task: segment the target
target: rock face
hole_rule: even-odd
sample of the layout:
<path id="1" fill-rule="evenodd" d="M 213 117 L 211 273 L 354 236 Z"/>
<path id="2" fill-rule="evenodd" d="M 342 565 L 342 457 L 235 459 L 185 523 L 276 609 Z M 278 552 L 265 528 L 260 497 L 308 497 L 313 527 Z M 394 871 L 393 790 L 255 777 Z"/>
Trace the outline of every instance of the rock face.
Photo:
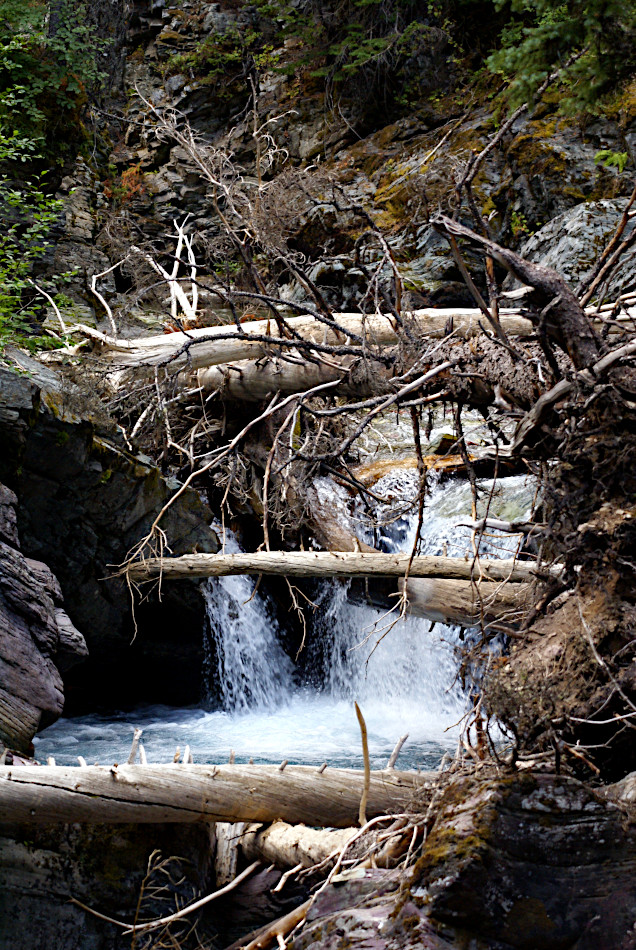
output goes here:
<path id="1" fill-rule="evenodd" d="M 183 905 L 210 888 L 211 827 L 205 824 L 176 826 L 76 825 L 30 827 L 0 825 L 0 946 L 17 950 L 31 950 L 36 944 L 44 950 L 121 950 L 131 946 L 130 937 L 124 938 L 119 928 L 98 919 L 69 901 L 74 898 L 102 913 L 127 922 L 135 919 L 137 902 L 151 853 L 157 848 L 163 857 L 177 856 L 171 863 L 172 882 L 167 881 L 166 875 L 154 874 L 151 883 L 160 887 L 153 900 L 146 896 L 140 914 L 147 919 L 174 913 L 177 899 Z M 185 928 L 172 931 L 176 938 L 191 928 L 188 920 Z M 164 945 L 190 947 L 192 943 L 179 941 Z M 136 946 L 150 946 L 140 942 Z"/>
<path id="2" fill-rule="evenodd" d="M 61 672 L 88 655 L 85 641 L 62 608 L 62 594 L 59 583 L 46 565 L 25 557 L 19 550 L 16 513 L 17 497 L 0 483 L 0 742 L 20 752 L 28 752 L 33 735 L 40 729 L 56 720 L 62 712 L 64 700 Z"/>
<path id="3" fill-rule="evenodd" d="M 22 372 L 0 368 L 0 475 L 18 496 L 17 522 L 23 554 L 48 564 L 58 578 L 71 621 L 86 638 L 90 656 L 78 667 L 63 670 L 69 709 L 132 703 L 142 701 L 190 703 L 200 695 L 204 606 L 198 585 L 190 584 L 166 588 L 160 609 L 155 596 L 138 610 L 138 632 L 135 640 L 129 591 L 123 581 L 113 576 L 113 567 L 121 563 L 135 543 L 144 536 L 153 520 L 179 485 L 176 481 L 164 479 L 149 460 L 130 454 L 115 426 L 52 372 L 19 353 Z M 197 549 L 210 552 L 218 550 L 217 536 L 209 526 L 212 515 L 193 490 L 184 493 L 166 515 L 165 527 L 175 553 Z M 68 643 L 75 635 L 63 619 L 55 628 Z"/>
<path id="4" fill-rule="evenodd" d="M 558 950 L 630 950 L 635 947 L 634 910 L 636 903 L 636 831 L 625 811 L 605 802 L 576 780 L 554 775 L 527 775 L 498 778 L 465 776 L 450 781 L 437 807 L 435 819 L 409 883 L 398 884 L 392 872 L 373 870 L 364 872 L 364 879 L 346 880 L 326 890 L 313 908 L 311 922 L 290 946 L 295 950 L 343 950 L 349 948 L 448 950 L 480 946 L 489 950 Z"/>
<path id="5" fill-rule="evenodd" d="M 619 199 L 605 199 L 597 202 L 581 203 L 552 219 L 524 243 L 519 251 L 521 255 L 532 262 L 555 269 L 575 288 L 591 269 L 596 259 L 609 242 L 621 219 L 625 202 Z M 628 288 L 632 288 L 636 282 L 636 260 L 627 253 L 622 266 L 610 281 L 607 290 L 607 299 L 612 300 Z M 629 238 L 636 226 L 633 219 L 627 224 L 622 240 Z"/>

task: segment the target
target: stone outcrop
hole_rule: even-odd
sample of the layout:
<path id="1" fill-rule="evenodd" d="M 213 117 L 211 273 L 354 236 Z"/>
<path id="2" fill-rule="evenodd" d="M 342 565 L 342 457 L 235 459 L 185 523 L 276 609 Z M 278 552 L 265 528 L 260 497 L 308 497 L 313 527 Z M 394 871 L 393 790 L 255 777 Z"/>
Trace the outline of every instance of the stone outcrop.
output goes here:
<path id="1" fill-rule="evenodd" d="M 141 606 L 137 614 L 138 631 L 136 640 L 128 588 L 114 573 L 135 543 L 144 537 L 152 521 L 180 484 L 176 480 L 164 478 L 148 458 L 136 456 L 128 450 L 119 431 L 104 413 L 51 370 L 21 354 L 14 354 L 21 368 L 0 368 L 0 476 L 18 496 L 18 528 L 23 555 L 47 563 L 58 579 L 71 621 L 86 638 L 90 655 L 80 666 L 64 670 L 68 708 L 143 701 L 190 702 L 200 693 L 204 604 L 197 584 L 165 591 L 160 608 L 156 594 Z M 188 490 L 165 515 L 165 526 L 175 551 L 186 552 L 195 548 L 212 553 L 219 549 L 215 532 L 209 527 L 212 515 L 194 490 Z M 73 632 L 63 619 L 56 627 L 65 643 L 73 640 Z"/>
<path id="2" fill-rule="evenodd" d="M 104 141 L 112 144 L 100 172 L 81 161 L 61 184 L 67 218 L 51 272 L 77 269 L 69 291 L 82 315 L 101 319 L 104 313 L 86 288 L 92 274 L 121 259 L 142 232 L 160 252 L 173 253 L 173 221 L 191 215 L 190 229 L 201 234 L 200 248 L 218 239 L 220 224 L 213 210 L 212 191 L 181 147 L 153 131 L 157 120 L 133 92 L 137 88 L 159 113 L 175 109 L 214 145 L 224 149 L 252 176 L 256 152 L 249 82 L 233 65 L 223 40 L 257 30 L 274 43 L 274 30 L 252 5 L 229 2 L 210 4 L 194 0 L 185 8 L 175 2 L 138 2 L 132 6 L 128 29 L 129 47 L 138 51 L 127 57 L 123 96 L 113 86 L 114 112 L 123 114 L 122 121 L 103 125 Z M 293 43 L 271 50 L 271 64 L 258 64 L 258 121 L 271 123 L 268 129 L 296 167 L 307 169 L 304 184 L 319 176 L 318 192 L 323 192 L 326 175 L 344 187 L 351 200 L 364 204 L 389 238 L 404 277 L 407 306 L 472 304 L 446 241 L 428 227 L 426 209 L 453 206 L 454 184 L 447 170 L 461 168 L 471 155 L 488 144 L 497 125 L 485 97 L 461 116 L 455 96 L 444 92 L 451 70 L 448 47 L 433 43 L 428 69 L 438 92 L 434 104 L 419 102 L 417 115 L 406 115 L 383 127 L 354 127 L 338 110 L 326 108 L 324 93 L 302 70 L 280 68 L 294 63 L 298 52 Z M 584 126 L 558 113 L 559 97 L 549 92 L 530 118 L 522 117 L 483 164 L 473 186 L 477 203 L 499 242 L 518 245 L 558 216 L 585 202 L 616 199 L 632 190 L 630 170 L 607 169 L 595 161 L 599 150 L 626 152 L 634 160 L 635 123 L 628 107 Z M 336 310 L 357 308 L 367 286 L 353 247 L 363 223 L 351 214 L 318 207 L 296 215 L 288 231 L 289 247 L 306 255 L 308 272 Z M 103 279 L 102 290 L 117 310 L 136 275 L 125 266 Z M 163 293 L 145 295 L 146 310 L 124 305 L 123 327 L 132 313 L 142 325 L 165 318 Z M 302 298 L 306 292 L 295 280 L 281 292 L 290 298 Z M 469 266 L 482 259 L 468 249 L 466 255 Z M 206 55 L 214 59 L 212 76 L 206 74 Z M 390 269 L 382 276 L 389 287 Z M 218 58 L 211 53 L 217 40 Z"/>
<path id="3" fill-rule="evenodd" d="M 0 825 L 0 946 L 17 950 L 31 950 L 36 944 L 44 950 L 112 950 L 130 946 L 130 937 L 122 938 L 120 929 L 93 916 L 69 901 L 75 899 L 103 914 L 128 922 L 135 920 L 141 888 L 152 852 L 158 849 L 164 859 L 173 857 L 169 867 L 171 878 L 161 873 L 153 873 L 148 880 L 155 893 L 146 893 L 140 914 L 147 919 L 168 914 L 210 889 L 210 860 L 212 852 L 213 826 L 200 823 L 177 828 L 166 825 L 50 825 L 27 829 L 21 826 Z M 187 918 L 182 926 L 175 925 L 172 931 L 180 947 L 194 947 L 184 938 L 195 921 Z M 137 946 L 150 946 L 141 940 Z"/>
<path id="4" fill-rule="evenodd" d="M 625 204 L 621 199 L 606 199 L 594 202 L 581 203 L 553 218 L 521 245 L 520 254 L 527 260 L 556 270 L 575 288 L 591 269 L 598 256 L 609 242 L 621 219 Z M 636 260 L 627 253 L 622 265 L 607 286 L 607 298 L 612 301 L 622 292 L 636 286 Z M 636 225 L 633 219 L 626 225 L 623 240 L 631 235 Z"/>
<path id="5" fill-rule="evenodd" d="M 87 655 L 86 641 L 72 623 L 62 606 L 62 594 L 59 583 L 46 565 L 26 557 L 19 550 L 16 513 L 17 499 L 13 492 L 0 483 L 0 743 L 19 752 L 28 752 L 34 733 L 57 719 L 62 712 L 64 700 L 61 670 L 66 670 Z"/>
<path id="6" fill-rule="evenodd" d="M 544 774 L 523 775 L 458 777 L 450 781 L 436 808 L 434 821 L 409 881 L 400 881 L 392 871 L 370 870 L 345 875 L 319 896 L 300 936 L 289 945 L 295 950 L 365 950 L 450 949 L 472 946 L 498 950 L 562 950 L 627 950 L 635 945 L 633 913 L 636 902 L 636 831 L 625 807 L 608 804 L 575 779 Z"/>

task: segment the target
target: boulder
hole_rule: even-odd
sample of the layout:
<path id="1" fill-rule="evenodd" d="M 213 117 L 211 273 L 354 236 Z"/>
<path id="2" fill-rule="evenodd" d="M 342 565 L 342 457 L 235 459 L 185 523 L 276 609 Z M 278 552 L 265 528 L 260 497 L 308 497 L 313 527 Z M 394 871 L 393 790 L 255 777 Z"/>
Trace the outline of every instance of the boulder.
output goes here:
<path id="1" fill-rule="evenodd" d="M 520 250 L 521 255 L 532 262 L 556 269 L 575 289 L 590 270 L 598 257 L 609 242 L 619 223 L 626 203 L 625 199 L 604 199 L 593 202 L 583 202 L 555 217 L 524 242 Z M 607 289 L 606 298 L 612 300 L 625 291 L 636 288 L 636 258 L 628 251 L 620 267 L 610 281 Z M 636 221 L 632 218 L 626 228 L 622 239 L 628 238 L 636 226 Z"/>
<path id="2" fill-rule="evenodd" d="M 0 825 L 0 946 L 20 950 L 31 950 L 36 945 L 44 950 L 112 950 L 131 946 L 131 938 L 121 936 L 121 928 L 98 918 L 70 901 L 75 899 L 103 914 L 124 921 L 153 918 L 169 914 L 213 887 L 213 872 L 210 867 L 213 839 L 212 826 L 200 823 L 195 825 L 50 825 L 27 828 L 17 825 Z M 195 915 L 173 925 L 170 943 L 163 943 L 167 933 L 155 932 L 156 943 L 148 938 L 132 938 L 136 947 L 167 946 L 189 948 L 202 945 L 186 937 L 196 919 Z M 158 861 L 170 859 L 162 873 Z M 146 882 L 139 911 L 137 907 L 145 878 Z M 149 862 L 156 868 L 147 877 Z M 200 936 L 212 936 L 199 928 Z"/>

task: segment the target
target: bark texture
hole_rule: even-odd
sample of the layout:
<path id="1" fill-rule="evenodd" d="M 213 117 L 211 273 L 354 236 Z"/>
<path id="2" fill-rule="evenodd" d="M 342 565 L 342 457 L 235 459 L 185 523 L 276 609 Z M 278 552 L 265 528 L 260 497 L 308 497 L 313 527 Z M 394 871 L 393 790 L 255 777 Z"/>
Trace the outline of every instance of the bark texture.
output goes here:
<path id="1" fill-rule="evenodd" d="M 242 765 L 209 766 L 199 765 L 174 765 L 159 766 L 125 765 L 121 766 L 54 767 L 0 767 L 0 821 L 38 823 L 57 821 L 108 822 L 137 822 L 250 821 L 269 822 L 277 819 L 335 827 L 348 827 L 356 822 L 364 780 L 362 772 L 328 768 L 322 772 L 307 766 L 288 766 L 282 771 L 276 766 Z M 437 773 L 372 772 L 367 808 L 367 817 L 404 810 L 416 791 L 423 792 L 436 782 Z"/>
<path id="2" fill-rule="evenodd" d="M 527 582 L 543 572 L 536 563 L 512 560 L 480 560 L 474 563 L 460 558 L 421 555 L 412 558 L 407 554 L 355 552 L 319 552 L 299 551 L 269 552 L 218 555 L 186 555 L 176 558 L 151 558 L 130 564 L 129 573 L 132 580 L 139 581 L 159 576 L 170 578 L 225 576 L 235 574 L 274 574 L 299 577 L 344 577 L 389 576 L 433 577 L 466 579 L 482 577 L 487 580 Z"/>

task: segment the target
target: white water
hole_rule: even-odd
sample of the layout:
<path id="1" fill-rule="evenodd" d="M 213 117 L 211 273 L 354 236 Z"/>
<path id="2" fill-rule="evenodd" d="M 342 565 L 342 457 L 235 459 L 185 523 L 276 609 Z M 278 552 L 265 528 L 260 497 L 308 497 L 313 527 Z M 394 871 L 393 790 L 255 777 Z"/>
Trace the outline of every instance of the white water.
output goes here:
<path id="1" fill-rule="evenodd" d="M 323 584 L 317 599 L 318 609 L 308 634 L 313 686 L 299 685 L 298 669 L 280 646 L 280 632 L 269 604 L 258 593 L 252 597 L 253 581 L 242 576 L 208 581 L 209 650 L 208 659 L 210 681 L 219 683 L 221 709 L 149 707 L 131 713 L 61 720 L 36 739 L 36 755 L 42 760 L 52 754 L 59 764 L 75 763 L 79 754 L 90 762 L 126 761 L 134 726 L 141 727 L 148 761 L 171 762 L 176 746 L 190 745 L 196 762 L 224 762 L 232 749 L 238 761 L 316 763 L 361 765 L 360 735 L 353 707 L 354 699 L 360 703 L 367 723 L 372 766 L 382 767 L 398 737 L 408 731 L 409 739 L 400 758 L 401 767 L 435 768 L 445 750 L 454 748 L 457 732 L 454 726 L 464 713 L 464 698 L 455 679 L 457 630 L 422 620 L 408 617 L 389 629 L 391 618 L 372 608 L 348 603 L 346 585 L 336 581 Z M 465 482 L 453 482 L 431 489 L 421 534 L 423 553 L 467 553 L 470 530 L 454 526 L 470 514 L 470 488 Z M 374 516 L 389 523 L 378 531 L 383 550 L 411 550 L 418 521 L 414 513 L 400 514 L 400 506 L 417 492 L 417 473 L 395 471 L 378 482 L 373 490 L 388 501 L 377 505 Z M 512 519 L 521 518 L 531 504 L 532 488 L 523 478 L 506 478 L 490 503 L 491 516 Z M 350 515 L 360 537 L 370 536 L 365 514 L 356 508 Z M 507 538 L 492 543 L 492 555 L 507 556 L 515 541 Z M 482 482 L 486 501 L 492 483 Z M 236 544 L 226 539 L 226 551 Z"/>

